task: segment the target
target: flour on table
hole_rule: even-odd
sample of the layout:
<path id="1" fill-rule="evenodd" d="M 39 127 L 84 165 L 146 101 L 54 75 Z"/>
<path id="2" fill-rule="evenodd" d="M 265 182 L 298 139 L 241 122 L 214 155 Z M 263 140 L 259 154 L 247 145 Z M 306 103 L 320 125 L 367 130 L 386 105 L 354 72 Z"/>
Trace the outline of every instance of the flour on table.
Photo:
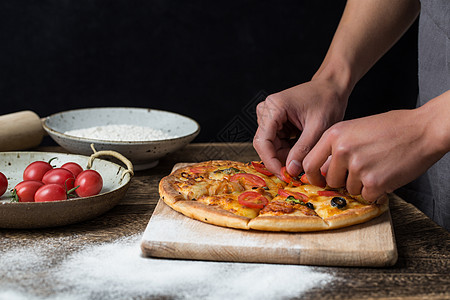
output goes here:
<path id="1" fill-rule="evenodd" d="M 121 238 L 113 242 L 86 246 L 76 250 L 60 261 L 51 261 L 46 253 L 54 250 L 59 241 L 50 239 L 44 247 L 42 242 L 37 245 L 14 247 L 6 251 L 0 249 L 0 261 L 2 281 L 0 285 L 0 299 L 16 300 L 29 299 L 35 300 L 48 299 L 115 299 L 154 298 L 165 296 L 170 299 L 275 299 L 300 298 L 306 292 L 313 288 L 321 288 L 335 280 L 333 275 L 320 272 L 320 268 L 307 266 L 289 265 L 234 263 L 159 259 L 141 257 L 140 246 L 141 235 L 136 235 L 125 238 Z M 51 286 L 50 296 L 37 294 L 47 286 Z M 30 271 L 40 274 L 38 282 L 34 277 L 26 276 Z"/>
<path id="2" fill-rule="evenodd" d="M 97 126 L 87 128 L 65 131 L 64 134 L 65 134 L 77 137 L 95 139 L 115 141 L 151 141 L 175 138 L 176 136 L 168 134 L 168 133 L 161 130 L 148 127 L 134 125 L 120 124 L 115 124 L 111 125 Z"/>

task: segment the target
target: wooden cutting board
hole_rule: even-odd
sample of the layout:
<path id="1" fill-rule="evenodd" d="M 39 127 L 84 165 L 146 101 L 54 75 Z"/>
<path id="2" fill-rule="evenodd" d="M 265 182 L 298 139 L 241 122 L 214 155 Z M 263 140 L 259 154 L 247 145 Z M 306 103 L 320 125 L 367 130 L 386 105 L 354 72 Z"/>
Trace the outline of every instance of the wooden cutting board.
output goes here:
<path id="1" fill-rule="evenodd" d="M 217 261 L 240 262 L 271 263 L 311 265 L 377 267 L 394 265 L 397 260 L 397 251 L 390 213 L 389 211 L 366 223 L 340 229 L 320 232 L 299 233 L 265 232 L 253 230 L 248 231 L 221 227 L 201 222 L 187 217 L 173 210 L 160 199 L 145 230 L 141 243 L 142 252 L 144 256 L 152 257 Z M 391 199 L 398 196 L 390 195 Z"/>

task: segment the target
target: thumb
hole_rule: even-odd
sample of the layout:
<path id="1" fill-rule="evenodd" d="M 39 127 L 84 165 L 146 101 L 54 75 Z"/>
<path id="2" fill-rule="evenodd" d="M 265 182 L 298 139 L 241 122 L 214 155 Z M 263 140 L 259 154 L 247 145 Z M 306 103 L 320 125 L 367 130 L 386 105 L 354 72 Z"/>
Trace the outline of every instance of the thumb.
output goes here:
<path id="1" fill-rule="evenodd" d="M 286 161 L 286 166 L 288 173 L 292 176 L 298 176 L 303 170 L 302 164 L 303 160 L 320 138 L 322 131 L 316 127 L 313 126 L 314 130 L 309 126 L 305 126 L 305 127 L 296 143 L 294 145 L 289 152 Z"/>

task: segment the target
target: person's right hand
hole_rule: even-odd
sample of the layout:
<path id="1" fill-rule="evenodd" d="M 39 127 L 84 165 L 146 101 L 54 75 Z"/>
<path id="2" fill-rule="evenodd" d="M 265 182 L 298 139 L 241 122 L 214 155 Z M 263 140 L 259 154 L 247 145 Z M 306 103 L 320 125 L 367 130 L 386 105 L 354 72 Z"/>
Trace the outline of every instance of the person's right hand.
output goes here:
<path id="1" fill-rule="evenodd" d="M 335 123 L 343 119 L 348 99 L 348 93 L 342 91 L 338 85 L 331 80 L 317 78 L 310 81 L 269 96 L 257 106 L 258 128 L 253 141 L 253 146 L 269 171 L 279 176 L 280 168 L 286 164 L 288 173 L 293 176 L 299 175 L 302 170 L 302 161 L 321 136 L 323 132 Z"/>

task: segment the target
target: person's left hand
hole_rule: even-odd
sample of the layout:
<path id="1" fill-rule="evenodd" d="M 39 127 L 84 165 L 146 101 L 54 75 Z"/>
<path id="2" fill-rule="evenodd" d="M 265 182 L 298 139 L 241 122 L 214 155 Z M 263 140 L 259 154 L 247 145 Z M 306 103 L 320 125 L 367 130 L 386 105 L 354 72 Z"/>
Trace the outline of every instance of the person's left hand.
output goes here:
<path id="1" fill-rule="evenodd" d="M 418 109 L 413 110 L 399 110 L 354 120 L 340 122 L 329 128 L 305 158 L 302 164 L 308 179 L 312 184 L 320 186 L 328 185 L 333 188 L 345 186 L 350 194 L 360 195 L 369 202 L 373 202 L 416 178 L 442 157 L 442 153 L 437 153 L 432 145 L 437 143 L 430 132 L 428 118 Z M 326 179 L 320 174 L 325 165 L 326 171 Z"/>

